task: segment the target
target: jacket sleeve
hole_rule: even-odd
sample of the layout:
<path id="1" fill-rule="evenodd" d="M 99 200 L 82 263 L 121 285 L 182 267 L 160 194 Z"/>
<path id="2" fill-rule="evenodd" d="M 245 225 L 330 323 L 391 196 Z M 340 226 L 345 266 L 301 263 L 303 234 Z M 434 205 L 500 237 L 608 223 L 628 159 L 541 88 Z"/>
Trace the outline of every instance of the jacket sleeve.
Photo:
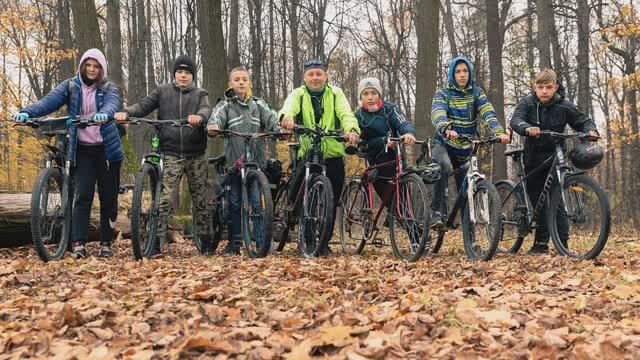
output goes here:
<path id="1" fill-rule="evenodd" d="M 479 93 L 477 106 L 477 110 L 483 120 L 487 125 L 491 134 L 495 137 L 506 133 L 500 122 L 499 122 L 494 108 L 483 89 L 479 89 Z"/>
<path id="2" fill-rule="evenodd" d="M 280 116 L 284 116 L 284 118 L 294 119 L 296 115 L 300 114 L 300 105 L 299 98 L 301 94 L 297 89 L 294 89 L 287 97 L 279 113 Z"/>
<path id="3" fill-rule="evenodd" d="M 580 111 L 574 104 L 569 101 L 565 100 L 562 105 L 567 109 L 568 115 L 567 117 L 568 123 L 573 129 L 580 132 L 587 133 L 591 131 L 598 131 L 595 122 L 585 114 Z"/>
<path id="4" fill-rule="evenodd" d="M 400 135 L 411 134 L 415 136 L 416 134 L 415 128 L 413 124 L 397 106 L 394 104 L 391 108 L 391 112 L 390 117 L 391 119 L 390 123 L 393 131 Z"/>
<path id="5" fill-rule="evenodd" d="M 528 107 L 526 98 L 519 102 L 515 109 L 510 121 L 510 127 L 518 134 L 522 136 L 526 136 L 526 129 L 534 126 L 527 121 L 528 117 Z"/>
<path id="6" fill-rule="evenodd" d="M 226 107 L 230 104 L 225 100 L 220 100 L 212 112 L 211 116 L 208 122 L 209 125 L 217 125 L 219 129 L 226 129 L 228 120 L 227 115 L 227 111 Z"/>
<path id="7" fill-rule="evenodd" d="M 340 120 L 342 129 L 345 134 L 354 131 L 359 134 L 360 133 L 360 129 L 358 125 L 358 122 L 351 109 L 349 102 L 344 93 L 341 89 L 333 87 L 335 88 L 331 89 L 334 91 L 336 96 L 334 105 L 336 114 Z"/>
<path id="8" fill-rule="evenodd" d="M 118 89 L 115 84 L 111 83 L 108 88 L 104 95 L 102 106 L 98 111 L 98 112 L 106 114 L 110 118 L 108 119 L 113 119 L 114 114 L 120 109 L 120 94 Z"/>
<path id="9" fill-rule="evenodd" d="M 432 99 L 431 118 L 434 129 L 438 132 L 442 132 L 443 128 L 447 125 L 448 120 L 447 116 L 448 112 L 448 106 L 446 98 L 442 89 L 434 94 Z"/>
<path id="10" fill-rule="evenodd" d="M 55 88 L 40 100 L 22 109 L 21 111 L 28 113 L 30 117 L 40 117 L 45 116 L 58 110 L 67 103 L 68 95 L 69 79 L 64 81 Z"/>
<path id="11" fill-rule="evenodd" d="M 202 125 L 203 127 L 207 122 L 211 115 L 211 111 L 208 98 L 208 93 L 206 90 L 202 89 L 200 92 L 200 97 L 199 102 L 198 111 L 196 115 L 200 116 L 203 120 Z"/>
<path id="12" fill-rule="evenodd" d="M 260 111 L 260 117 L 262 129 L 263 128 L 273 132 L 279 132 L 280 128 L 277 114 L 263 99 L 259 99 L 256 103 Z"/>
<path id="13" fill-rule="evenodd" d="M 130 117 L 143 117 L 147 115 L 156 109 L 159 105 L 159 90 L 157 87 L 152 93 L 147 96 L 143 98 L 137 103 L 126 107 L 124 110 Z"/>

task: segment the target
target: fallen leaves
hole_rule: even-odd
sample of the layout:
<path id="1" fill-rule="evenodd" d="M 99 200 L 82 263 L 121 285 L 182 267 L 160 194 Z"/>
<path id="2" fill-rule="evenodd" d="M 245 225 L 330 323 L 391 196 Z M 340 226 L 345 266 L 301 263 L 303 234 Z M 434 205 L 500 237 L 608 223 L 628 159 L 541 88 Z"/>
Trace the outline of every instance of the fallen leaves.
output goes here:
<path id="1" fill-rule="evenodd" d="M 616 359 L 640 357 L 640 313 L 637 309 L 640 275 L 631 271 L 638 262 L 619 248 L 611 248 L 599 263 L 579 262 L 553 256 L 498 256 L 489 263 L 469 262 L 456 252 L 429 257 L 411 265 L 394 259 L 385 250 L 366 249 L 367 254 L 356 258 L 339 255 L 311 260 L 298 258 L 293 251 L 258 260 L 239 256 L 206 258 L 195 254 L 192 244 L 177 238 L 167 254 L 149 261 L 133 262 L 127 241 L 117 241 L 116 257 L 105 260 L 92 257 L 78 261 L 71 259 L 43 264 L 28 250 L 26 259 L 14 260 L 14 253 L 24 249 L 0 250 L 0 358 L 36 357 L 109 359 L 204 358 L 301 359 L 332 357 L 354 360 L 396 358 L 447 358 Z"/>

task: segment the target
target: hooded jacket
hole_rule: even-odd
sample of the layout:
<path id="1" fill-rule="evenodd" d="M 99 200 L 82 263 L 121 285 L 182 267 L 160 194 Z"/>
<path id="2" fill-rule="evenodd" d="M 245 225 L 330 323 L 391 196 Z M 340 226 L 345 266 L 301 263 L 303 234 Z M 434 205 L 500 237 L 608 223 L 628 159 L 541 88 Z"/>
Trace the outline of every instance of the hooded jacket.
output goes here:
<path id="1" fill-rule="evenodd" d="M 541 136 L 537 138 L 528 137 L 525 130 L 530 127 L 538 127 L 543 130 L 549 130 L 557 132 L 564 132 L 567 125 L 577 131 L 587 133 L 590 131 L 598 131 L 594 121 L 579 111 L 573 103 L 565 99 L 564 93 L 564 89 L 560 83 L 559 89 L 549 103 L 541 103 L 534 92 L 523 98 L 517 106 L 510 121 L 510 125 L 513 130 L 521 136 L 525 136 L 524 146 L 525 152 L 524 160 L 527 167 L 533 166 L 541 160 L 549 157 L 555 150 L 554 140 L 547 136 Z"/>
<path id="2" fill-rule="evenodd" d="M 192 84 L 185 88 L 181 88 L 173 82 L 160 85 L 150 94 L 142 99 L 137 103 L 127 107 L 123 110 L 131 117 L 143 117 L 158 109 L 157 120 L 185 120 L 190 115 L 198 115 L 203 119 L 202 124 L 195 127 L 158 126 L 157 129 L 160 142 L 159 146 L 161 153 L 181 158 L 198 156 L 204 154 L 207 144 L 205 125 L 210 116 L 210 110 L 207 91 Z"/>
<path id="3" fill-rule="evenodd" d="M 102 67 L 102 78 L 96 80 L 95 103 L 97 113 L 105 113 L 109 118 L 107 122 L 99 127 L 100 134 L 104 148 L 106 160 L 116 162 L 124 159 L 120 135 L 113 117 L 120 107 L 119 91 L 115 85 L 107 79 L 107 63 L 104 55 L 99 49 L 90 49 L 85 52 L 81 58 L 77 77 L 65 80 L 43 98 L 35 103 L 26 107 L 22 111 L 28 113 L 30 117 L 42 117 L 59 110 L 63 105 L 67 105 L 67 111 L 70 116 L 77 116 L 82 115 L 83 96 L 82 87 L 86 86 L 81 79 L 80 70 L 88 58 L 96 60 Z M 75 163 L 78 134 L 78 129 L 75 125 L 69 128 L 69 142 L 67 158 Z M 77 89 L 72 91 L 69 89 Z"/>
<path id="4" fill-rule="evenodd" d="M 454 123 L 448 130 L 453 130 L 460 134 L 475 135 L 478 131 L 478 115 L 488 127 L 489 131 L 494 137 L 505 133 L 504 129 L 499 122 L 494 109 L 483 89 L 474 84 L 472 64 L 464 56 L 453 58 L 448 70 L 448 78 L 449 86 L 436 92 L 433 96 L 431 118 L 436 131 L 433 143 L 445 145 L 449 152 L 461 160 L 466 160 L 472 151 L 471 143 L 465 141 L 446 138 L 443 134 L 445 126 L 449 122 Z M 469 67 L 469 81 L 464 89 L 459 88 L 454 77 L 455 66 L 462 61 Z"/>
<path id="5" fill-rule="evenodd" d="M 374 112 L 369 112 L 360 107 L 355 113 L 361 132 L 361 136 L 367 149 L 367 156 L 370 162 L 375 163 L 378 158 L 384 150 L 384 139 L 390 131 L 395 138 L 405 134 L 413 134 L 415 137 L 415 127 L 406 117 L 395 104 L 384 101 L 382 107 L 378 110 Z M 392 152 L 391 157 L 396 156 Z M 382 157 L 386 160 L 388 157 Z"/>
<path id="6" fill-rule="evenodd" d="M 324 93 L 322 98 L 323 114 L 321 118 L 318 122 L 325 131 L 330 130 L 336 130 L 339 121 L 344 134 L 354 131 L 360 133 L 357 121 L 351 110 L 350 104 L 343 91 L 338 87 L 325 83 Z M 308 88 L 304 84 L 291 92 L 287 97 L 280 112 L 284 117 L 294 119 L 298 114 L 302 114 L 303 126 L 308 127 L 315 128 L 316 121 L 314 110 Z M 333 138 L 327 137 L 322 139 L 321 147 L 323 156 L 326 159 L 343 157 L 345 155 L 344 146 Z M 309 136 L 304 135 L 299 138 L 301 147 L 298 151 L 298 158 L 302 158 L 311 148 L 312 142 Z"/>
<path id="7" fill-rule="evenodd" d="M 265 131 L 278 132 L 280 131 L 276 112 L 270 108 L 268 104 L 260 98 L 253 96 L 249 96 L 243 100 L 239 98 L 233 89 L 228 89 L 225 93 L 225 99 L 219 102 L 213 111 L 208 123 L 216 125 L 221 129 L 230 130 L 243 133 L 257 133 Z M 234 165 L 235 161 L 245 154 L 245 139 L 237 137 L 225 137 L 224 142 L 224 151 L 226 159 L 226 166 L 230 167 Z M 257 162 L 263 169 L 265 164 L 264 150 L 266 146 L 264 139 L 252 139 L 250 142 L 250 147 L 253 154 L 253 161 Z"/>

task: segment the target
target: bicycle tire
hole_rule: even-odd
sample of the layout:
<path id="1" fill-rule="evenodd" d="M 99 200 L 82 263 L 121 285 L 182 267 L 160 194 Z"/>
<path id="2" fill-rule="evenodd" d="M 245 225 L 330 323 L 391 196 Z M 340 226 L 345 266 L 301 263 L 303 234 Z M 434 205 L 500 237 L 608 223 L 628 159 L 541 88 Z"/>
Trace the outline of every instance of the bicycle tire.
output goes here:
<path id="1" fill-rule="evenodd" d="M 244 244 L 244 250 L 246 255 L 251 258 L 265 257 L 269 251 L 272 239 L 273 209 L 273 205 L 270 186 L 265 174 L 259 170 L 250 169 L 246 173 L 245 178 L 246 184 L 243 190 L 243 197 L 250 196 L 246 200 L 251 203 L 251 196 L 248 191 L 253 191 L 254 183 L 259 193 L 259 202 L 260 209 L 258 215 L 255 215 L 253 208 L 250 212 L 243 205 L 241 208 L 241 220 L 242 236 Z M 255 233 L 251 233 L 252 224 L 256 227 L 256 222 L 262 227 L 262 231 L 255 229 Z M 262 241 L 258 241 L 260 234 L 263 236 Z"/>
<path id="2" fill-rule="evenodd" d="M 425 251 L 428 253 L 430 244 L 429 229 L 431 214 L 431 199 L 429 199 L 427 189 L 421 178 L 415 174 L 406 174 L 400 178 L 400 194 L 395 194 L 391 205 L 389 231 L 390 238 L 393 252 L 396 257 L 411 262 L 415 262 L 422 256 Z M 395 234 L 396 222 L 402 221 L 401 230 L 406 231 L 410 250 L 406 253 L 402 251 L 399 237 L 401 233 Z M 403 211 L 406 210 L 411 218 L 403 214 L 399 214 L 398 211 Z M 405 194 L 405 187 L 411 184 L 415 187 L 407 189 Z M 400 199 L 401 203 L 396 205 L 397 199 Z"/>
<path id="3" fill-rule="evenodd" d="M 556 186 L 552 192 L 549 202 L 549 208 L 547 212 L 547 224 L 552 241 L 559 254 L 566 256 L 584 260 L 593 259 L 601 253 L 605 246 L 610 232 L 611 212 L 608 199 L 603 189 L 594 178 L 586 174 L 577 174 L 566 177 L 562 188 L 566 188 L 573 185 L 583 187 L 580 191 L 576 190 L 577 193 L 584 194 L 584 187 L 590 187 L 598 200 L 598 207 L 601 214 L 600 221 L 601 229 L 593 247 L 583 255 L 574 253 L 566 246 L 562 242 L 560 238 L 557 220 L 557 212 L 562 199 L 560 186 Z M 594 211 L 588 211 L 588 216 L 592 215 Z M 576 216 L 576 221 L 579 221 L 579 216 Z"/>
<path id="4" fill-rule="evenodd" d="M 497 252 L 502 253 L 517 254 L 523 243 L 525 235 L 528 231 L 526 228 L 526 210 L 520 210 L 520 208 L 525 206 L 524 196 L 522 193 L 522 187 L 515 188 L 515 184 L 509 180 L 503 180 L 496 183 L 495 187 L 501 200 L 502 232 L 501 240 L 498 246 Z M 513 229 L 508 231 L 505 236 L 505 228 Z M 512 239 L 514 239 L 511 245 L 506 244 Z M 514 228 L 516 232 L 514 236 L 511 233 Z"/>
<path id="5" fill-rule="evenodd" d="M 501 235 L 502 228 L 501 221 L 501 201 L 497 191 L 493 185 L 484 178 L 476 182 L 474 190 L 474 199 L 467 199 L 463 212 L 463 231 L 464 249 L 469 259 L 487 261 L 493 257 L 497 250 Z M 476 240 L 475 229 L 475 225 L 471 223 L 469 208 L 469 202 L 475 200 L 475 196 L 481 189 L 485 189 L 489 199 L 488 209 L 490 212 L 488 221 L 489 225 L 487 227 L 488 235 L 487 235 L 489 243 L 487 248 L 482 250 L 482 254 L 477 254 L 477 250 L 479 246 Z"/>
<path id="6" fill-rule="evenodd" d="M 59 168 L 46 168 L 39 173 L 34 185 L 31 200 L 31 228 L 32 240 L 37 253 L 40 259 L 45 262 L 53 260 L 58 260 L 62 258 L 69 245 L 70 233 L 71 206 L 72 196 L 67 197 L 67 203 L 66 210 L 62 209 L 63 197 L 63 189 L 62 170 Z M 46 204 L 48 209 L 49 202 L 50 188 L 53 185 L 59 192 L 60 202 L 49 216 L 47 210 L 42 214 L 43 196 L 47 199 Z M 50 244 L 57 245 L 54 252 L 50 252 L 48 245 Z M 43 234 L 47 227 L 49 230 L 49 234 Z M 65 213 L 60 216 L 61 211 Z M 52 179 L 53 184 L 49 183 Z"/>
<path id="7" fill-rule="evenodd" d="M 360 181 L 354 180 L 348 183 L 344 189 L 340 199 L 341 205 L 339 209 L 338 219 L 339 225 L 341 247 L 344 252 L 350 255 L 356 255 L 361 254 L 365 246 L 367 239 L 365 227 L 368 220 L 370 226 L 374 226 L 371 223 L 371 209 L 369 209 L 369 216 L 365 215 L 363 209 L 368 207 L 369 202 L 368 195 Z M 360 231 L 351 232 L 354 224 L 360 223 Z M 354 240 L 355 247 L 347 242 L 347 236 Z M 356 237 L 351 237 L 354 233 Z"/>
<path id="8" fill-rule="evenodd" d="M 275 202 L 274 200 L 274 216 L 272 242 L 271 251 L 282 252 L 289 239 L 289 224 L 287 211 L 288 203 L 288 187 L 283 186 L 278 189 Z"/>
<path id="9" fill-rule="evenodd" d="M 157 209 L 156 198 L 156 191 L 159 191 L 157 184 L 158 176 L 157 171 L 155 166 L 145 162 L 136 176 L 134 184 L 130 214 L 131 228 L 131 243 L 134 257 L 137 261 L 145 257 L 149 258 L 152 256 L 154 247 L 157 247 L 157 240 L 158 215 L 154 209 Z M 143 196 L 145 193 L 145 184 L 147 179 L 149 179 L 149 188 L 146 193 L 151 195 L 149 206 L 150 211 L 144 212 L 142 208 Z M 143 231 L 140 230 L 142 225 Z"/>
<path id="10" fill-rule="evenodd" d="M 310 186 L 308 194 L 307 211 L 302 210 L 300 214 L 299 231 L 299 245 L 301 255 L 305 257 L 313 257 L 318 256 L 321 250 L 326 247 L 331 236 L 330 232 L 333 221 L 333 214 L 334 198 L 332 185 L 328 177 L 324 175 L 315 175 L 310 181 Z M 308 231 L 313 232 L 313 237 L 309 239 Z M 311 242 L 306 239 L 313 240 L 313 247 L 309 249 Z M 322 201 L 323 205 L 319 205 L 315 201 Z M 319 207 L 316 215 L 314 207 Z M 320 222 L 320 226 L 316 226 L 315 222 Z M 312 214 L 305 218 L 305 213 Z M 320 230 L 316 235 L 316 229 Z"/>

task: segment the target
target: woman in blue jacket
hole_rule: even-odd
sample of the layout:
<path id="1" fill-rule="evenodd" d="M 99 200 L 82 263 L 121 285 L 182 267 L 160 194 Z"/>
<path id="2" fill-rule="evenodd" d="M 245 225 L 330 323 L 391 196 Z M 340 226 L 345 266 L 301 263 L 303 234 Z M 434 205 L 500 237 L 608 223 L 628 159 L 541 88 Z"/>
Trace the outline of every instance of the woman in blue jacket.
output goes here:
<path id="1" fill-rule="evenodd" d="M 104 55 L 99 49 L 89 49 L 81 58 L 77 76 L 64 81 L 43 98 L 35 103 L 26 107 L 19 113 L 13 115 L 13 119 L 19 121 L 45 116 L 60 109 L 63 105 L 67 105 L 69 115 L 104 122 L 99 126 L 89 126 L 85 128 L 70 127 L 67 159 L 73 163 L 72 174 L 75 185 L 72 228 L 73 254 L 75 258 L 83 258 L 87 255 L 85 245 L 88 239 L 88 228 L 95 187 L 97 182 L 100 205 L 100 222 L 101 244 L 99 255 L 105 257 L 112 256 L 111 242 L 114 236 L 114 229 L 118 210 L 117 203 L 121 162 L 124 158 L 120 136 L 113 116 L 120 106 L 119 93 L 116 85 L 107 80 L 107 63 Z"/>

